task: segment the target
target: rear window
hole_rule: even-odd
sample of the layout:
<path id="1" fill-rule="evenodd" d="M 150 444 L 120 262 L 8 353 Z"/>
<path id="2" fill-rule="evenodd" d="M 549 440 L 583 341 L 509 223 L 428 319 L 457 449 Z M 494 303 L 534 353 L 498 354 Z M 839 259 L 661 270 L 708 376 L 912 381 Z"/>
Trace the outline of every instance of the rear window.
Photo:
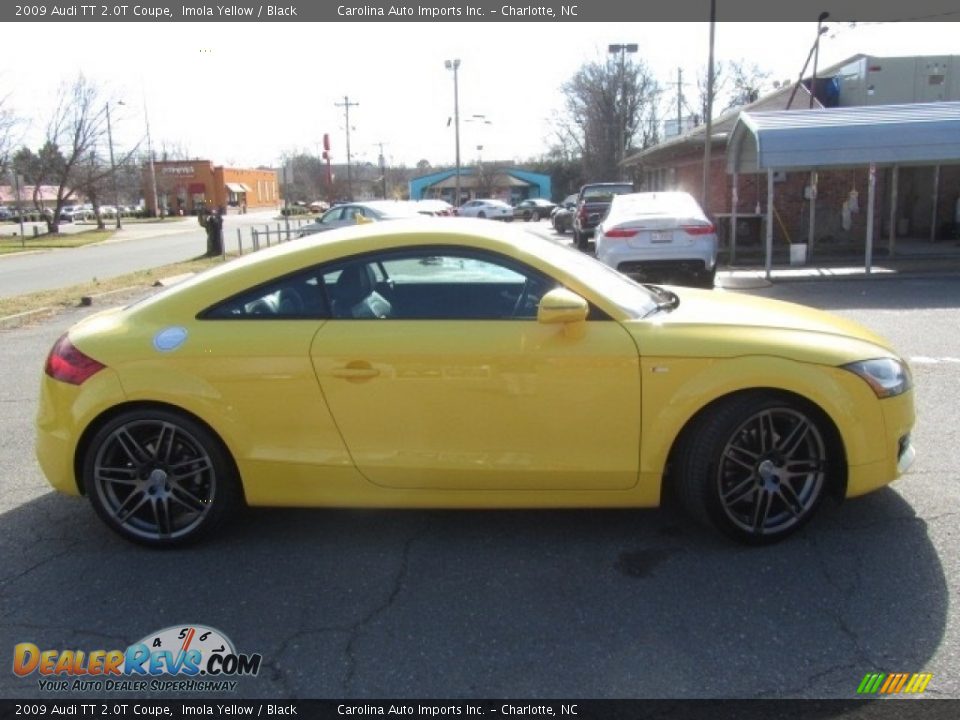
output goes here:
<path id="1" fill-rule="evenodd" d="M 618 197 L 614 200 L 610 211 L 610 215 L 619 214 L 645 215 L 662 214 L 677 216 L 696 217 L 702 214 L 700 207 L 694 198 L 686 193 L 668 192 L 666 193 L 635 193 Z"/>
<path id="2" fill-rule="evenodd" d="M 627 184 L 620 186 L 586 187 L 582 192 L 582 196 L 585 201 L 609 201 L 615 196 L 633 193 L 634 189 L 632 185 Z"/>

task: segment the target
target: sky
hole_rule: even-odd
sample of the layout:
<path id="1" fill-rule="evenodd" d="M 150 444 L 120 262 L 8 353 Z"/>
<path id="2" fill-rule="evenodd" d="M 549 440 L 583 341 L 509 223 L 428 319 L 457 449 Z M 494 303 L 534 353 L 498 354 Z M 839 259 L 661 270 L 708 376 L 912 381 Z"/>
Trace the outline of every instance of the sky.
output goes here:
<path id="1" fill-rule="evenodd" d="M 676 82 L 678 66 L 683 69 L 688 97 L 695 93 L 695 75 L 707 65 L 708 23 L 249 23 L 49 23 L 20 25 L 4 37 L 0 79 L 5 104 L 21 119 L 20 140 L 38 148 L 61 83 L 72 81 L 80 71 L 101 88 L 103 99 L 112 101 L 114 140 L 118 154 L 144 140 L 147 117 L 155 152 L 167 145 L 230 167 L 278 166 L 284 157 L 299 152 L 318 154 L 324 133 L 330 134 L 334 162 L 346 162 L 344 111 L 334 104 L 350 99 L 351 152 L 353 161 L 377 163 L 381 144 L 388 164 L 413 166 L 423 158 L 433 166 L 454 164 L 455 148 L 453 125 L 454 82 L 443 61 L 460 59 L 458 74 L 462 161 L 466 166 L 478 158 L 519 161 L 540 156 L 552 143 L 551 120 L 562 107 L 561 87 L 584 63 L 604 59 L 609 43 L 638 43 L 640 56 L 661 84 Z M 958 52 L 956 23 L 827 23 L 830 30 L 821 40 L 819 66 L 823 68 L 857 53 L 885 56 L 954 54 Z M 715 55 L 719 61 L 747 61 L 771 72 L 773 80 L 796 80 L 816 35 L 816 22 L 802 23 L 717 23 Z"/>

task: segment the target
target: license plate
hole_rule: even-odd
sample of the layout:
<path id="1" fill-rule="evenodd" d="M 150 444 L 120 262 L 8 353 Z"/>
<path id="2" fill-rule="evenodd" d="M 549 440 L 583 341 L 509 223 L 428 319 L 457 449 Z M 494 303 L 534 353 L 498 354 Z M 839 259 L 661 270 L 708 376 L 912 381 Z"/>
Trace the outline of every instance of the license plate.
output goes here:
<path id="1" fill-rule="evenodd" d="M 651 231 L 651 243 L 671 243 L 673 239 L 673 231 Z"/>

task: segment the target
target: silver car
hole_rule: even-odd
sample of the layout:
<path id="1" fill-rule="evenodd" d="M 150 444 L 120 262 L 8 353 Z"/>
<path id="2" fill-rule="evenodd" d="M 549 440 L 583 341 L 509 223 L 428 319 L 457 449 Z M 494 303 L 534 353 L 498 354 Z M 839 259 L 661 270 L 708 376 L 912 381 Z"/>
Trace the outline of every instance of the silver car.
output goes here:
<path id="1" fill-rule="evenodd" d="M 635 279 L 710 287 L 714 284 L 717 256 L 717 237 L 715 228 L 692 196 L 684 192 L 629 193 L 614 197 L 606 216 L 596 228 L 596 256 L 602 262 Z"/>
<path id="2" fill-rule="evenodd" d="M 512 206 L 499 200 L 493 199 L 477 199 L 466 202 L 458 208 L 458 215 L 464 217 L 486 218 L 512 221 L 514 217 L 514 210 Z"/>
<path id="3" fill-rule="evenodd" d="M 318 219 L 301 227 L 297 236 L 302 237 L 340 227 L 353 225 L 364 222 L 379 221 L 404 218 L 421 217 L 427 214 L 415 202 L 403 201 L 380 200 L 350 203 L 336 206 L 326 212 Z"/>

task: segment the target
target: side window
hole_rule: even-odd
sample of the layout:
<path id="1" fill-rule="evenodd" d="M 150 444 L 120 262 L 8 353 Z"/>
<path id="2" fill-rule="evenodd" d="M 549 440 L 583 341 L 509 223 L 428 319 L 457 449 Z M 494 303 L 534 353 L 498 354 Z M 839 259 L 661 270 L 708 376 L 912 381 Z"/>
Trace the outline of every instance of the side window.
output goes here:
<path id="1" fill-rule="evenodd" d="M 502 320 L 535 319 L 540 297 L 559 283 L 535 270 L 510 259 L 490 253 L 442 248 L 419 248 L 411 250 L 389 253 L 328 266 L 322 277 L 333 319 L 375 319 Z"/>
<path id="2" fill-rule="evenodd" d="M 200 319 L 320 319 L 330 317 L 321 279 L 317 270 L 276 279 L 238 294 L 221 302 L 200 314 Z"/>
<path id="3" fill-rule="evenodd" d="M 334 223 L 340 220 L 343 213 L 343 209 L 336 209 L 325 214 L 321 219 L 321 223 L 326 224 Z"/>

